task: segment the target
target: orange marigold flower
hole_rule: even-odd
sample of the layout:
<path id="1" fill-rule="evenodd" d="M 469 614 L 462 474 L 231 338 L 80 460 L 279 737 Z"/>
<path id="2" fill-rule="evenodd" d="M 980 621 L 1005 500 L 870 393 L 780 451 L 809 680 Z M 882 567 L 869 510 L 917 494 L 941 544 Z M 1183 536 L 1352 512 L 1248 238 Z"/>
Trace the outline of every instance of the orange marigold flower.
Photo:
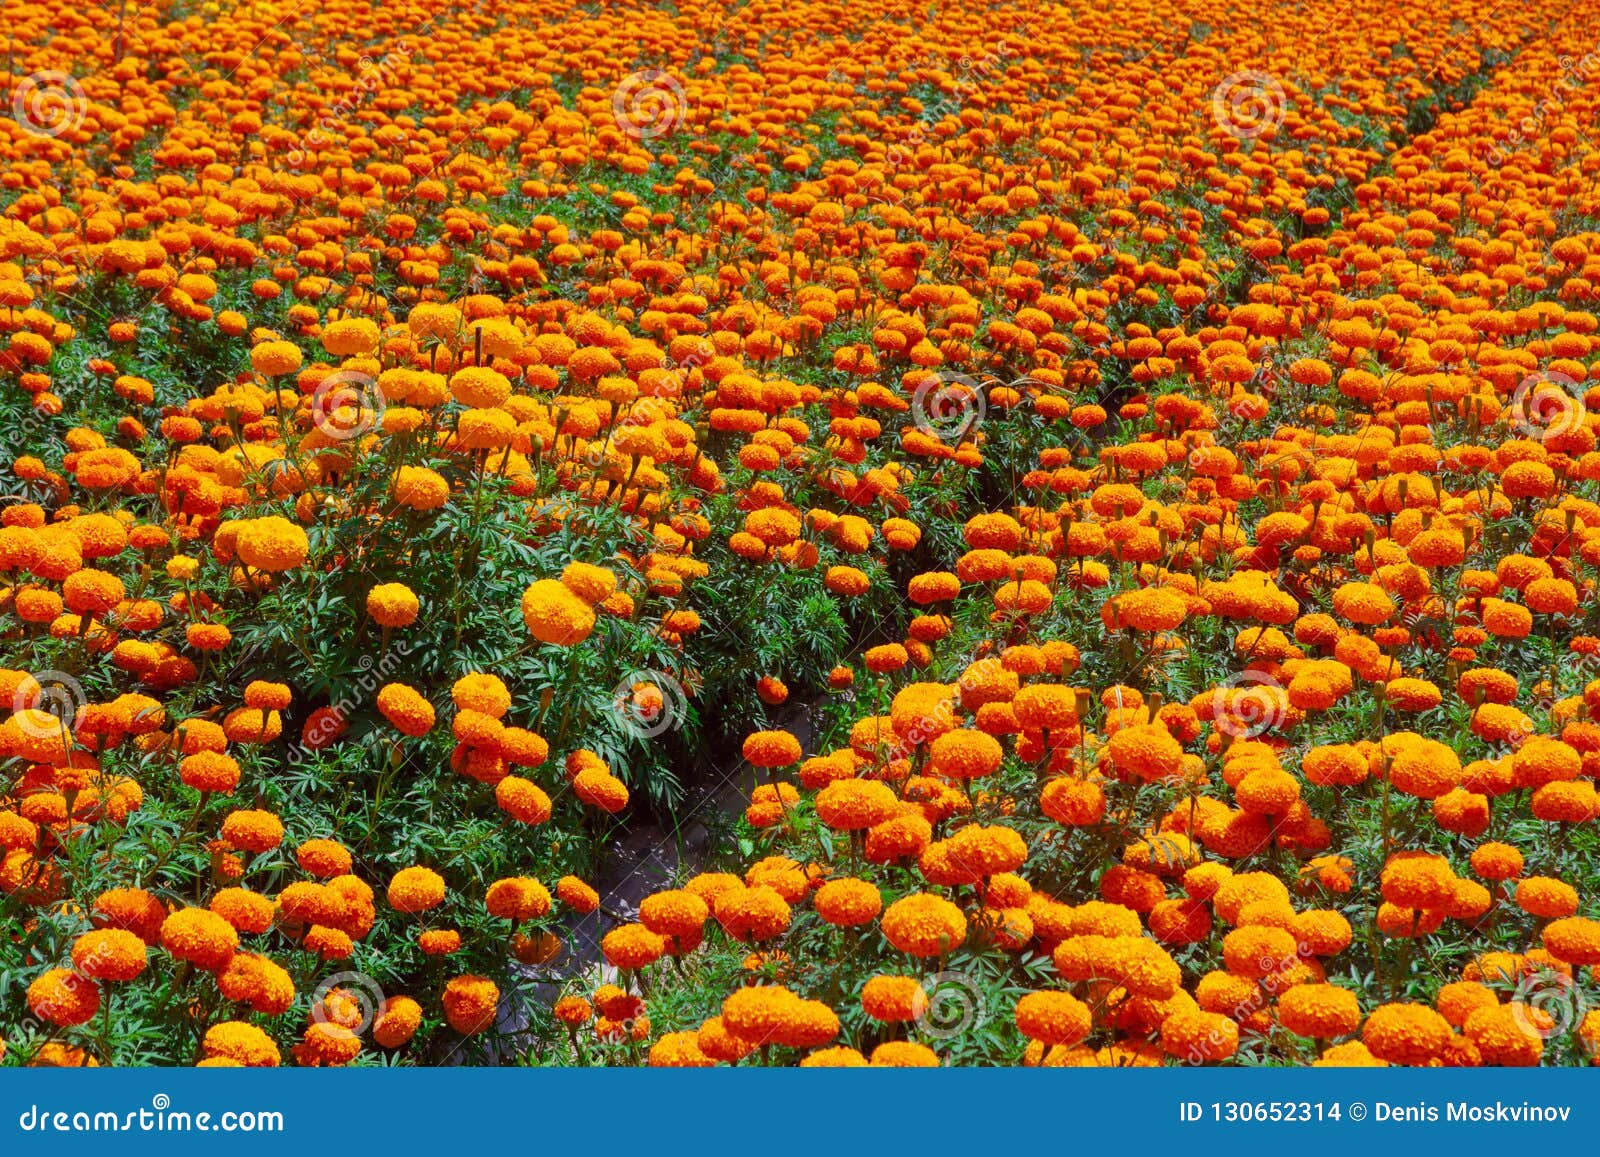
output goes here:
<path id="1" fill-rule="evenodd" d="M 544 579 L 531 584 L 522 596 L 521 604 L 523 619 L 528 629 L 539 642 L 553 645 L 570 646 L 582 643 L 594 630 L 597 618 L 591 607 L 558 580 Z"/>
<path id="2" fill-rule="evenodd" d="M 599 904 L 599 895 L 593 888 L 576 876 L 562 876 L 557 883 L 557 895 L 560 900 L 579 913 L 587 913 L 595 910 Z"/>
<path id="3" fill-rule="evenodd" d="M 436 716 L 432 704 L 414 689 L 402 683 L 389 683 L 380 688 L 376 700 L 378 709 L 390 723 L 405 735 L 416 737 L 424 735 L 433 727 Z"/>
<path id="4" fill-rule="evenodd" d="M 381 1047 L 388 1049 L 399 1049 L 411 1040 L 421 1023 L 422 1009 L 416 1001 L 406 995 L 386 998 L 374 1016 L 372 1027 L 374 1041 Z"/>
<path id="5" fill-rule="evenodd" d="M 1086 1038 L 1092 1026 L 1090 1011 L 1087 1005 L 1070 994 L 1062 992 L 1032 992 L 1021 997 L 1016 1006 L 1014 1015 L 1017 1026 L 1028 1037 L 1051 1045 L 1072 1046 Z"/>
<path id="6" fill-rule="evenodd" d="M 939 1067 L 940 1063 L 938 1056 L 933 1050 L 924 1045 L 905 1041 L 890 1041 L 878 1045 L 872 1052 L 869 1062 L 872 1067 Z"/>
<path id="7" fill-rule="evenodd" d="M 885 936 L 896 949 L 917 956 L 945 956 L 964 942 L 967 930 L 966 918 L 958 907 L 949 901 L 930 894 L 920 893 L 904 897 L 893 904 L 884 912 L 880 925 Z"/>
<path id="8" fill-rule="evenodd" d="M 403 583 L 387 583 L 375 586 L 368 592 L 366 600 L 366 612 L 381 626 L 389 628 L 404 628 L 414 623 L 420 611 L 420 603 L 416 595 Z"/>
<path id="9" fill-rule="evenodd" d="M 825 883 L 815 894 L 813 904 L 819 916 L 829 924 L 842 927 L 861 926 L 872 922 L 882 910 L 882 897 L 877 887 L 867 881 L 855 878 L 843 878 Z"/>
<path id="10" fill-rule="evenodd" d="M 229 1021 L 213 1025 L 207 1030 L 202 1042 L 202 1052 L 207 1059 L 225 1058 L 245 1067 L 277 1067 L 282 1059 L 277 1046 L 261 1028 L 239 1021 Z"/>
<path id="11" fill-rule="evenodd" d="M 832 782 L 823 787 L 814 800 L 818 819 L 833 829 L 841 831 L 855 831 L 873 827 L 892 817 L 899 811 L 900 803 L 893 791 L 884 783 L 874 780 L 845 779 Z"/>
<path id="12" fill-rule="evenodd" d="M 645 967 L 657 960 L 666 951 L 667 945 L 663 937 L 642 924 L 626 924 L 612 930 L 603 937 L 601 947 L 608 962 L 619 969 L 630 970 Z"/>
<path id="13" fill-rule="evenodd" d="M 439 874 L 428 868 L 419 865 L 399 870 L 392 879 L 387 890 L 388 903 L 398 911 L 413 914 L 426 911 L 444 902 L 446 891 L 445 881 Z"/>
<path id="14" fill-rule="evenodd" d="M 93 980 L 69 969 L 49 969 L 28 985 L 26 997 L 30 1010 L 43 1021 L 58 1027 L 68 1027 L 85 1023 L 93 1018 L 100 1006 L 100 990 Z"/>
<path id="15" fill-rule="evenodd" d="M 1370 1015 L 1362 1031 L 1362 1041 L 1375 1056 L 1390 1063 L 1415 1066 L 1427 1065 L 1441 1054 L 1452 1037 L 1450 1025 L 1439 1013 L 1421 1004 L 1389 1003 L 1381 1006 Z"/>
<path id="16" fill-rule="evenodd" d="M 1358 1000 L 1353 992 L 1324 983 L 1298 985 L 1282 993 L 1278 1001 L 1278 1016 L 1281 1023 L 1297 1035 L 1325 1040 L 1354 1033 L 1361 1023 L 1361 1014 Z"/>
<path id="17" fill-rule="evenodd" d="M 184 908 L 168 916 L 161 927 L 160 938 L 162 946 L 173 956 L 209 971 L 216 971 L 227 964 L 238 948 L 238 932 L 222 917 L 206 909 Z"/>
<path id="18" fill-rule="evenodd" d="M 1544 927 L 1543 943 L 1547 951 L 1558 960 L 1574 966 L 1587 965 L 1592 968 L 1600 964 L 1600 921 L 1574 916 L 1554 920 Z"/>
<path id="19" fill-rule="evenodd" d="M 498 1007 L 500 992 L 494 982 L 482 976 L 468 974 L 453 978 L 447 983 L 442 999 L 447 1022 L 459 1033 L 470 1035 L 483 1031 L 493 1023 Z"/>
<path id="20" fill-rule="evenodd" d="M 779 730 L 753 732 L 744 740 L 742 751 L 744 758 L 755 766 L 769 768 L 786 767 L 798 762 L 803 754 L 798 740 L 790 732 Z"/>

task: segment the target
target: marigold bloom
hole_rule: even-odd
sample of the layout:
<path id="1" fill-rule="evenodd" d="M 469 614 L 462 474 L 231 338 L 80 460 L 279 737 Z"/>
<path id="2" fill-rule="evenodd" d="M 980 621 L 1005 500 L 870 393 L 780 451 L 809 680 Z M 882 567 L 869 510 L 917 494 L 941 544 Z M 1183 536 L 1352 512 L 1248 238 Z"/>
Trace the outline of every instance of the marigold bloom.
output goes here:
<path id="1" fill-rule="evenodd" d="M 372 1023 L 373 1039 L 380 1047 L 391 1049 L 401 1048 L 411 1040 L 420 1025 L 422 1014 L 421 1006 L 412 998 L 405 996 L 395 996 L 385 999 L 376 1012 Z"/>
<path id="2" fill-rule="evenodd" d="M 491 916 L 518 922 L 542 917 L 550 911 L 552 904 L 550 893 L 538 880 L 530 877 L 516 877 L 497 880 L 490 885 L 486 893 L 485 906 Z"/>
<path id="3" fill-rule="evenodd" d="M 410 588 L 400 583 L 388 583 L 375 586 L 369 590 L 366 599 L 367 613 L 383 627 L 392 628 L 408 627 L 415 622 L 420 611 L 420 602 Z"/>
<path id="4" fill-rule="evenodd" d="M 619 969 L 630 970 L 645 967 L 657 960 L 666 951 L 667 945 L 663 937 L 642 924 L 626 924 L 609 931 L 602 940 L 601 948 L 608 962 Z"/>
<path id="5" fill-rule="evenodd" d="M 744 758 L 755 766 L 768 768 L 785 767 L 800 761 L 802 750 L 797 739 L 787 731 L 769 730 L 752 733 L 743 741 L 742 750 Z"/>
<path id="6" fill-rule="evenodd" d="M 405 735 L 419 737 L 426 734 L 433 726 L 436 716 L 432 704 L 411 687 L 400 683 L 389 683 L 380 688 L 376 700 L 377 707 L 387 720 Z"/>
<path id="7" fill-rule="evenodd" d="M 85 1023 L 94 1017 L 100 1006 L 100 990 L 93 980 L 74 971 L 59 968 L 46 971 L 29 984 L 27 991 L 27 1003 L 33 1014 L 49 1024 L 59 1027 L 68 1027 Z"/>
<path id="8" fill-rule="evenodd" d="M 594 630 L 596 617 L 591 607 L 558 580 L 542 579 L 530 585 L 524 593 L 521 602 L 523 619 L 529 631 L 542 643 L 564 646 L 572 646 L 583 642 Z"/>
<path id="9" fill-rule="evenodd" d="M 492 981 L 482 976 L 468 974 L 453 978 L 447 983 L 442 998 L 446 1018 L 451 1027 L 464 1035 L 471 1035 L 483 1031 L 493 1023 L 498 1007 L 500 991 Z"/>
<path id="10" fill-rule="evenodd" d="M 1326 1040 L 1354 1033 L 1361 1023 L 1360 1005 L 1354 993 L 1328 984 L 1301 984 L 1287 990 L 1278 998 L 1278 1014 L 1280 1022 L 1298 1035 Z"/>
<path id="11" fill-rule="evenodd" d="M 960 909 L 949 901 L 929 894 L 916 894 L 899 899 L 884 912 L 880 924 L 885 936 L 896 949 L 917 956 L 944 956 L 958 947 L 966 938 L 967 922 Z"/>
<path id="12" fill-rule="evenodd" d="M 1370 1015 L 1362 1031 L 1362 1041 L 1376 1057 L 1394 1064 L 1424 1066 L 1439 1056 L 1451 1038 L 1450 1024 L 1436 1012 L 1422 1005 L 1391 1003 L 1380 1006 Z"/>
<path id="13" fill-rule="evenodd" d="M 892 817 L 899 809 L 899 802 L 891 788 L 879 781 L 848 779 L 829 783 L 816 795 L 815 804 L 818 818 L 835 830 L 852 831 L 870 828 Z"/>
<path id="14" fill-rule="evenodd" d="M 877 887 L 867 881 L 854 878 L 843 878 L 825 883 L 815 894 L 813 904 L 819 916 L 826 922 L 834 926 L 850 927 L 868 924 L 877 918 L 882 909 L 882 897 Z"/>
<path id="15" fill-rule="evenodd" d="M 1227 1059 L 1237 1051 L 1239 1032 L 1238 1024 L 1227 1016 L 1196 1009 L 1176 1011 L 1162 1022 L 1160 1033 L 1161 1048 L 1169 1055 L 1191 1064 L 1207 1063 Z"/>
<path id="16" fill-rule="evenodd" d="M 875 1047 L 869 1059 L 869 1064 L 874 1067 L 939 1067 L 940 1063 L 938 1056 L 933 1050 L 924 1045 L 905 1041 L 889 1041 Z"/>
<path id="17" fill-rule="evenodd" d="M 72 950 L 73 966 L 78 973 L 91 979 L 105 981 L 125 981 L 133 979 L 143 972 L 147 963 L 146 944 L 133 933 L 117 929 L 99 929 L 82 934 L 74 942 Z"/>
<path id="18" fill-rule="evenodd" d="M 238 948 L 238 934 L 234 927 L 219 915 L 205 909 L 185 908 L 172 913 L 163 923 L 160 934 L 161 945 L 173 956 L 209 971 L 216 971 L 227 964 Z"/>
<path id="19" fill-rule="evenodd" d="M 439 874 L 428 868 L 419 865 L 399 870 L 392 879 L 387 890 L 388 903 L 398 911 L 413 914 L 429 910 L 445 901 L 446 883 Z"/>
<path id="20" fill-rule="evenodd" d="M 212 1025 L 206 1032 L 202 1042 L 202 1052 L 208 1059 L 226 1058 L 246 1067 L 276 1067 L 282 1059 L 277 1046 L 265 1032 L 256 1026 L 237 1021 L 228 1021 Z"/>
<path id="21" fill-rule="evenodd" d="M 1019 1029 L 1029 1038 L 1053 1045 L 1070 1046 L 1078 1043 L 1087 1036 L 1091 1028 L 1091 1016 L 1088 1006 L 1069 994 L 1061 992 L 1032 992 L 1021 997 L 1016 1006 L 1014 1016 Z"/>

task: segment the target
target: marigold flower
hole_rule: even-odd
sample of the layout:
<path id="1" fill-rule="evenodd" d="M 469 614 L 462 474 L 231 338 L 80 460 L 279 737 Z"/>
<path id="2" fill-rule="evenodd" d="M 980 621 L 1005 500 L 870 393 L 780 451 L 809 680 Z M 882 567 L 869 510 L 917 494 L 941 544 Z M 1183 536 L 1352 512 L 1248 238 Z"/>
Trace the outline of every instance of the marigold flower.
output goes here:
<path id="1" fill-rule="evenodd" d="M 629 792 L 621 780 L 600 768 L 588 767 L 578 773 L 572 784 L 574 793 L 580 801 L 609 814 L 620 812 L 628 805 Z"/>
<path id="2" fill-rule="evenodd" d="M 1028 1037 L 1051 1045 L 1072 1046 L 1086 1038 L 1092 1026 L 1090 1010 L 1082 1001 L 1064 992 L 1032 992 L 1021 997 L 1016 1006 L 1014 1016 L 1019 1029 Z"/>
<path id="3" fill-rule="evenodd" d="M 1553 920 L 1543 930 L 1543 944 L 1553 957 L 1568 964 L 1594 966 L 1600 963 L 1600 921 L 1581 917 L 1570 916 Z"/>
<path id="4" fill-rule="evenodd" d="M 542 643 L 564 646 L 576 645 L 588 638 L 596 625 L 596 617 L 591 607 L 559 581 L 544 579 L 531 584 L 524 593 L 521 602 L 523 619 L 529 631 Z"/>
<path id="5" fill-rule="evenodd" d="M 389 683 L 380 688 L 376 700 L 377 707 L 387 720 L 405 735 L 419 737 L 431 730 L 436 718 L 432 704 L 411 687 L 398 683 Z"/>
<path id="6" fill-rule="evenodd" d="M 602 940 L 601 948 L 608 962 L 619 969 L 630 970 L 645 967 L 657 960 L 666 951 L 667 945 L 663 937 L 641 924 L 627 924 L 609 931 Z"/>
<path id="7" fill-rule="evenodd" d="M 258 853 L 272 850 L 281 844 L 284 832 L 281 821 L 272 813 L 259 810 L 242 810 L 232 812 L 224 819 L 221 830 L 222 837 L 237 848 Z"/>
<path id="8" fill-rule="evenodd" d="M 398 911 L 413 914 L 429 910 L 444 902 L 446 891 L 446 884 L 442 877 L 432 870 L 422 866 L 414 866 L 399 870 L 392 879 L 387 890 L 388 903 Z"/>
<path id="9" fill-rule="evenodd" d="M 518 922 L 542 917 L 550 911 L 552 904 L 550 893 L 538 880 L 530 877 L 516 877 L 497 880 L 488 887 L 485 900 L 486 909 L 491 916 Z"/>
<path id="10" fill-rule="evenodd" d="M 382 627 L 393 628 L 407 627 L 414 623 L 420 611 L 420 602 L 410 588 L 400 583 L 388 583 L 375 586 L 369 590 L 366 599 L 366 611 Z"/>
<path id="11" fill-rule="evenodd" d="M 1381 1006 L 1370 1015 L 1362 1031 L 1362 1041 L 1375 1056 L 1390 1063 L 1415 1066 L 1426 1065 L 1440 1055 L 1451 1038 L 1450 1024 L 1432 1009 L 1417 1004 L 1389 1003 Z"/>
<path id="12" fill-rule="evenodd" d="M 929 753 L 929 765 L 935 773 L 954 779 L 974 779 L 991 774 L 999 769 L 1004 753 L 998 741 L 981 731 L 965 729 L 956 729 L 942 734 L 933 741 Z"/>
<path id="13" fill-rule="evenodd" d="M 257 934 L 266 931 L 271 925 L 274 915 L 274 906 L 267 897 L 243 888 L 226 888 L 218 891 L 213 897 L 209 907 L 239 932 Z"/>
<path id="14" fill-rule="evenodd" d="M 46 971 L 29 984 L 27 991 L 27 1002 L 32 1013 L 40 1019 L 58 1027 L 68 1027 L 85 1023 L 93 1018 L 100 1006 L 100 989 L 92 979 L 71 970 L 57 968 Z"/>
<path id="15" fill-rule="evenodd" d="M 412 998 L 405 996 L 395 996 L 385 999 L 376 1012 L 372 1023 L 373 1039 L 382 1048 L 393 1049 L 401 1048 L 411 1040 L 420 1025 L 422 1014 L 421 1006 Z"/>
<path id="16" fill-rule="evenodd" d="M 869 1063 L 872 1067 L 939 1067 L 940 1062 L 937 1054 L 927 1046 L 907 1041 L 889 1041 L 876 1046 L 870 1056 Z"/>
<path id="17" fill-rule="evenodd" d="M 498 1007 L 500 991 L 493 981 L 478 975 L 467 974 L 453 978 L 447 983 L 442 998 L 446 1019 L 453 1029 L 464 1035 L 473 1035 L 486 1029 L 493 1023 Z"/>
<path id="18" fill-rule="evenodd" d="M 770 768 L 785 767 L 800 761 L 802 750 L 797 739 L 787 731 L 770 730 L 752 733 L 743 742 L 742 751 L 744 758 L 754 766 Z"/>
<path id="19" fill-rule="evenodd" d="M 882 897 L 877 887 L 867 881 L 854 878 L 844 878 L 827 882 L 818 889 L 813 899 L 813 906 L 824 921 L 834 926 L 851 927 L 872 923 L 882 910 Z"/>
<path id="20" fill-rule="evenodd" d="M 818 818 L 830 827 L 842 831 L 855 831 L 873 827 L 892 817 L 899 809 L 899 802 L 891 789 L 879 781 L 850 779 L 829 783 L 816 795 L 815 804 Z"/>
<path id="21" fill-rule="evenodd" d="M 1525 877 L 1516 885 L 1515 898 L 1517 905 L 1530 914 L 1547 919 L 1556 919 L 1574 916 L 1580 900 L 1576 889 L 1562 881 L 1547 877 Z"/>
<path id="22" fill-rule="evenodd" d="M 146 944 L 133 933 L 117 929 L 99 929 L 82 934 L 74 942 L 72 950 L 73 966 L 78 973 L 91 979 L 105 981 L 124 981 L 133 979 L 143 972 L 147 963 Z"/>
<path id="23" fill-rule="evenodd" d="M 587 913 L 595 910 L 599 904 L 599 895 L 595 890 L 579 878 L 570 875 L 561 877 L 557 883 L 557 895 L 560 900 L 579 913 Z"/>
<path id="24" fill-rule="evenodd" d="M 699 934 L 710 914 L 710 907 L 703 898 L 689 891 L 673 889 L 656 893 L 644 899 L 639 906 L 639 921 L 652 932 L 665 937 L 689 938 Z"/>
<path id="25" fill-rule="evenodd" d="M 943 956 L 959 947 L 966 937 L 967 922 L 960 909 L 947 900 L 928 894 L 913 894 L 897 901 L 885 911 L 880 922 L 884 935 L 896 949 L 917 956 Z"/>
<path id="26" fill-rule="evenodd" d="M 265 1032 L 256 1026 L 237 1021 L 226 1021 L 208 1027 L 202 1042 L 202 1052 L 207 1059 L 226 1058 L 246 1067 L 277 1067 L 282 1059 L 277 1046 Z"/>
<path id="27" fill-rule="evenodd" d="M 227 964 L 238 948 L 238 935 L 233 926 L 220 916 L 206 909 L 186 908 L 174 912 L 163 922 L 160 933 L 161 946 L 176 958 L 190 962 L 202 969 L 215 972 Z"/>
<path id="28" fill-rule="evenodd" d="M 1175 1011 L 1163 1021 L 1160 1031 L 1161 1048 L 1169 1055 L 1191 1064 L 1210 1063 L 1232 1057 L 1238 1048 L 1239 1027 L 1236 1022 L 1226 1016 L 1197 1009 Z"/>

